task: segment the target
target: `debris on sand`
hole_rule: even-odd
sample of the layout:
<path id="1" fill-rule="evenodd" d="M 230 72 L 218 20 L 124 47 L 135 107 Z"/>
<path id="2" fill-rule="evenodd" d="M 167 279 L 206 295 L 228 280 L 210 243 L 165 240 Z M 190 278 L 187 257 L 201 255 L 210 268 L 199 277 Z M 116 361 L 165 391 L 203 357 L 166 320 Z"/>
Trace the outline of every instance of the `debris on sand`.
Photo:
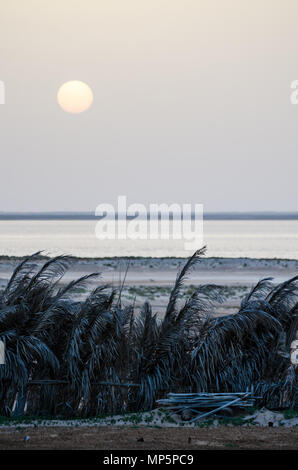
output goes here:
<path id="1" fill-rule="evenodd" d="M 252 397 L 252 392 L 239 392 L 237 393 L 169 393 L 167 399 L 161 399 L 157 401 L 159 405 L 165 406 L 169 409 L 181 414 L 183 420 L 194 422 L 212 415 L 220 416 L 223 411 L 232 408 L 250 408 L 254 406 L 255 400 L 256 397 Z"/>

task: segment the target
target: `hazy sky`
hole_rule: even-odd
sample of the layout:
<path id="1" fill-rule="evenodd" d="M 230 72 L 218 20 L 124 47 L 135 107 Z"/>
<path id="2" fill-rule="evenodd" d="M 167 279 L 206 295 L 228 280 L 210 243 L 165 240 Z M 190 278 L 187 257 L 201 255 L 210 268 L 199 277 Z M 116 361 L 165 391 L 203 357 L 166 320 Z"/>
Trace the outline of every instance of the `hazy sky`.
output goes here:
<path id="1" fill-rule="evenodd" d="M 0 8 L 0 78 L 6 84 L 6 105 L 0 105 L 1 165 L 0 210 L 93 210 L 101 202 L 115 202 L 118 195 L 127 195 L 129 202 L 203 203 L 207 211 L 230 210 L 297 210 L 298 138 L 298 107 L 290 104 L 290 83 L 298 77 L 298 0 L 149 0 L 2 0 Z M 75 79 L 87 82 L 94 92 L 94 102 L 89 111 L 79 115 L 67 114 L 59 108 L 56 99 L 57 90 L 63 82 Z"/>

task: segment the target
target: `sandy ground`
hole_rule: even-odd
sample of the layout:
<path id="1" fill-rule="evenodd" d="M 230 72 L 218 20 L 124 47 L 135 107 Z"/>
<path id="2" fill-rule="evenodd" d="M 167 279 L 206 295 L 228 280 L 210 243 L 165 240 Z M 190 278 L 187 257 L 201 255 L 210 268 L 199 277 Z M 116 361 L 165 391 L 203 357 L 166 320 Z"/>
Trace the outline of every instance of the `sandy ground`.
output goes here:
<path id="1" fill-rule="evenodd" d="M 202 422 L 199 427 L 187 421 L 182 422 L 181 417 L 171 413 L 165 421 L 166 413 L 161 416 L 160 409 L 138 414 L 112 416 L 96 420 L 38 421 L 22 422 L 0 426 L 0 450 L 24 450 L 51 449 L 114 450 L 202 450 L 207 449 L 232 450 L 251 449 L 258 450 L 279 449 L 298 450 L 298 416 L 286 417 L 283 413 L 269 410 L 264 408 L 242 417 L 240 425 L 232 425 L 233 420 L 224 422 L 216 417 L 210 422 Z M 147 421 L 149 416 L 153 417 L 149 426 Z M 139 420 L 135 421 L 136 416 Z"/>
<path id="2" fill-rule="evenodd" d="M 164 428 L 160 429 L 150 428 L 115 427 L 92 427 L 69 428 L 43 427 L 17 430 L 7 429 L 0 431 L 0 449 L 33 449 L 75 449 L 132 450 L 137 449 L 156 450 L 229 449 L 284 449 L 298 450 L 298 428 L 281 428 L 231 427 L 222 426 L 215 428 L 204 428 L 200 429 L 186 428 Z"/>
<path id="3" fill-rule="evenodd" d="M 174 282 L 178 271 L 187 260 L 180 258 L 134 258 L 129 260 L 125 258 L 87 259 L 74 258 L 69 269 L 65 274 L 62 281 L 64 283 L 68 282 L 75 278 L 94 272 L 100 273 L 99 277 L 94 279 L 85 287 L 77 290 L 73 295 L 77 300 L 81 300 L 89 290 L 99 284 L 108 283 L 115 288 L 119 288 L 123 281 L 127 267 L 128 269 L 122 296 L 124 305 L 133 302 L 138 309 L 145 300 L 149 300 L 154 310 L 161 315 L 164 311 Z M 236 312 L 242 298 L 252 285 L 262 278 L 267 277 L 273 277 L 275 282 L 281 282 L 297 274 L 298 270 L 298 260 L 259 259 L 237 258 L 204 258 L 197 263 L 195 268 L 189 275 L 185 283 L 185 294 L 188 295 L 192 291 L 188 289 L 201 284 L 215 284 L 225 289 L 220 292 L 224 294 L 222 303 L 214 306 L 214 315 L 222 315 Z M 21 259 L 15 258 L 1 257 L 0 262 L 0 290 L 4 287 L 12 272 Z"/>
<path id="4" fill-rule="evenodd" d="M 7 422 L 1 421 L 0 430 L 11 429 L 19 430 L 27 428 L 28 429 L 48 427 L 64 428 L 69 427 L 101 427 L 128 426 L 157 427 L 155 428 L 184 427 L 193 428 L 198 427 L 209 427 L 216 428 L 224 423 L 225 425 L 230 426 L 234 425 L 247 427 L 251 425 L 261 427 L 298 427 L 298 412 L 284 410 L 284 412 L 270 410 L 265 407 L 246 414 L 242 409 L 235 409 L 232 417 L 226 416 L 224 421 L 220 418 L 214 416 L 194 422 L 189 419 L 196 416 L 193 412 L 188 419 L 183 419 L 181 413 L 177 414 L 171 409 L 156 408 L 148 411 L 92 418 L 80 418 L 64 420 L 62 419 L 39 419 L 27 417 L 22 420 L 15 420 L 11 419 Z"/>

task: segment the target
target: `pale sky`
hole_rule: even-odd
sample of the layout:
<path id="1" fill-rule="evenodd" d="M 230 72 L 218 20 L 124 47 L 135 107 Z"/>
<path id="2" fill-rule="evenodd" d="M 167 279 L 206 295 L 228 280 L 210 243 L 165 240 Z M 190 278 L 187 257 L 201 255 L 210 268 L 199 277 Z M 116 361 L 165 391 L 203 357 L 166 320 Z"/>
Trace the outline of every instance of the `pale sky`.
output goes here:
<path id="1" fill-rule="evenodd" d="M 6 85 L 6 105 L 0 105 L 1 164 L 0 211 L 94 210 L 102 202 L 115 203 L 118 195 L 126 195 L 129 203 L 203 203 L 206 211 L 297 210 L 298 138 L 298 106 L 290 104 L 291 82 L 298 78 L 298 0 L 149 0 L 2 0 L 0 8 L 0 78 Z M 58 88 L 67 80 L 82 80 L 89 84 L 94 94 L 94 103 L 87 112 L 76 115 L 68 114 L 59 108 L 56 98 Z"/>

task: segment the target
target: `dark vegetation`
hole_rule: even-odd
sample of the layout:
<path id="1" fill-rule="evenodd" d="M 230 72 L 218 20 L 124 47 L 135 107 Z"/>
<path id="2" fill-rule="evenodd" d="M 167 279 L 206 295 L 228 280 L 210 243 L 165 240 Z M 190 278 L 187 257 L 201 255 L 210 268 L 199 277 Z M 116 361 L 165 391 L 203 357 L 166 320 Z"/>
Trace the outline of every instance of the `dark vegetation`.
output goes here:
<path id="1" fill-rule="evenodd" d="M 176 392 L 204 391 L 213 392 L 238 392 L 253 388 L 255 395 L 261 396 L 260 404 L 273 408 L 297 408 L 297 370 L 290 360 L 290 346 L 298 331 L 297 276 L 275 287 L 269 278 L 260 281 L 243 299 L 238 313 L 219 318 L 212 318 L 212 301 L 218 301 L 220 292 L 209 286 L 198 286 L 188 298 L 180 299 L 183 280 L 205 250 L 201 249 L 192 256 L 179 274 L 170 295 L 165 315 L 161 321 L 152 311 L 150 304 L 146 301 L 139 315 L 134 315 L 134 306 L 122 307 L 121 293 L 106 286 L 96 287 L 84 301 L 76 302 L 71 299 L 72 292 L 96 274 L 73 281 L 65 287 L 59 287 L 59 283 L 69 264 L 69 258 L 61 256 L 50 259 L 39 269 L 34 263 L 39 253 L 23 260 L 14 272 L 0 299 L 0 338 L 6 345 L 6 364 L 0 366 L 0 416 L 22 415 L 24 408 L 27 415 L 68 417 L 73 416 L 92 417 L 101 414 L 152 409 L 157 398 L 164 397 L 169 391 Z"/>

